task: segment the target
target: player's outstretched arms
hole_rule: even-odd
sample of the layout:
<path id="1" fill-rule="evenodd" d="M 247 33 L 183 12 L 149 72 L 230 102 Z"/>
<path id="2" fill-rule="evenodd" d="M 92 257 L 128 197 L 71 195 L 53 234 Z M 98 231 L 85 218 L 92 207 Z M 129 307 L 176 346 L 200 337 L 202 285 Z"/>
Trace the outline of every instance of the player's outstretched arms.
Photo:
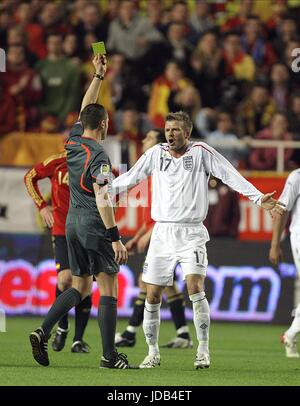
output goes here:
<path id="1" fill-rule="evenodd" d="M 286 210 L 285 205 L 272 197 L 275 195 L 276 191 L 270 193 L 269 193 L 268 193 L 262 196 L 261 201 L 261 207 L 265 209 L 270 212 L 270 213 L 273 218 L 276 213 L 282 216 L 285 212 Z"/>
<path id="2" fill-rule="evenodd" d="M 93 79 L 91 83 L 84 96 L 82 103 L 80 112 L 89 104 L 96 103 L 99 95 L 100 88 L 106 72 L 107 67 L 107 63 L 106 56 L 97 54 L 93 59 L 93 64 L 95 68 L 95 74 Z"/>
<path id="3" fill-rule="evenodd" d="M 94 183 L 93 186 L 96 198 L 96 202 L 99 213 L 105 226 L 107 230 L 110 234 L 112 242 L 112 247 L 114 251 L 115 255 L 115 260 L 119 265 L 127 263 L 128 258 L 128 254 L 126 249 L 122 242 L 121 242 L 117 226 L 115 220 L 113 205 L 107 190 L 107 186 L 100 187 L 98 184 Z"/>

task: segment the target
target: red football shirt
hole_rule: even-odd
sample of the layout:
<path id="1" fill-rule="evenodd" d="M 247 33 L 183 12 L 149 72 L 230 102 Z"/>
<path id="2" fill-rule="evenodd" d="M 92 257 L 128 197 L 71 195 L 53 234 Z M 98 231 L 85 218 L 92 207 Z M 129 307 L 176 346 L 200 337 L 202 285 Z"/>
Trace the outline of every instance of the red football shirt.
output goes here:
<path id="1" fill-rule="evenodd" d="M 65 235 L 65 226 L 69 205 L 70 192 L 69 191 L 69 180 L 66 159 L 66 152 L 50 156 L 43 163 L 39 163 L 26 173 L 24 179 L 27 190 L 39 210 L 48 205 L 41 193 L 38 186 L 38 181 L 45 178 L 49 178 L 52 186 L 51 190 L 54 224 L 52 230 L 52 235 Z"/>

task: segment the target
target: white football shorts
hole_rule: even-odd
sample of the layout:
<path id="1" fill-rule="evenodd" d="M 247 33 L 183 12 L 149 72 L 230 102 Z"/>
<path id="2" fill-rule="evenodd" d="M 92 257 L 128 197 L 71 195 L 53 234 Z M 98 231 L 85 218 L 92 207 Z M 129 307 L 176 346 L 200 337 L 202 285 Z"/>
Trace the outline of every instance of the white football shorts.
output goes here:
<path id="1" fill-rule="evenodd" d="M 203 224 L 189 224 L 167 223 L 157 222 L 154 226 L 147 255 L 144 265 L 142 280 L 146 283 L 161 286 L 173 286 L 174 271 L 178 263 L 181 266 L 184 278 L 190 274 L 196 274 L 205 276 L 208 263 L 207 259 L 206 242 L 209 241 L 209 235 L 207 230 Z"/>
<path id="2" fill-rule="evenodd" d="M 299 276 L 300 276 L 300 233 L 296 232 L 291 232 L 290 237 L 292 252 L 295 265 Z"/>

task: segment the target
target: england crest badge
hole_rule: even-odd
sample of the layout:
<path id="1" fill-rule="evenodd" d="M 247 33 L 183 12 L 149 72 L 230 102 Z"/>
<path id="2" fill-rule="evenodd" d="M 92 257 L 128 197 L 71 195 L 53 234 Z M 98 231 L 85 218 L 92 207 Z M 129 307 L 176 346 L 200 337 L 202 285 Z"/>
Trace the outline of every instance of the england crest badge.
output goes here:
<path id="1" fill-rule="evenodd" d="M 193 156 L 186 156 L 188 157 L 183 157 L 183 168 L 186 170 L 191 172 L 193 168 Z"/>

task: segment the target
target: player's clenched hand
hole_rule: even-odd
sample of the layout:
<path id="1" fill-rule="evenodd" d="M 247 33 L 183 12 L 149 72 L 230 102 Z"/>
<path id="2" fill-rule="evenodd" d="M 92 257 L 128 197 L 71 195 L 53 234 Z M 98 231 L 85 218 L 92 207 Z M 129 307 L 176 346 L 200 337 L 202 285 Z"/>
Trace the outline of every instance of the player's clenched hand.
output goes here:
<path id="1" fill-rule="evenodd" d="M 42 218 L 45 225 L 46 226 L 50 228 L 52 228 L 54 223 L 53 213 L 52 215 L 53 208 L 51 206 L 47 206 L 40 210 L 40 214 Z"/>
<path id="2" fill-rule="evenodd" d="M 277 213 L 281 215 L 283 215 L 285 211 L 285 205 L 277 200 L 273 198 L 273 197 L 276 192 L 277 191 L 273 191 L 275 192 L 264 194 L 261 200 L 261 207 L 269 211 L 271 215 L 272 218 L 276 212 Z"/>
<path id="3" fill-rule="evenodd" d="M 122 264 L 126 264 L 128 259 L 128 254 L 126 249 L 122 242 L 120 240 L 118 241 L 112 242 L 112 247 L 114 251 L 115 255 L 115 259 L 116 263 L 120 265 Z"/>
<path id="4" fill-rule="evenodd" d="M 273 247 L 271 246 L 269 253 L 269 259 L 272 264 L 276 266 L 277 266 L 282 259 L 282 252 L 280 247 Z"/>
<path id="5" fill-rule="evenodd" d="M 96 74 L 98 74 L 102 76 L 105 75 L 107 67 L 107 63 L 106 56 L 97 54 L 93 59 L 93 64 L 95 68 Z"/>

